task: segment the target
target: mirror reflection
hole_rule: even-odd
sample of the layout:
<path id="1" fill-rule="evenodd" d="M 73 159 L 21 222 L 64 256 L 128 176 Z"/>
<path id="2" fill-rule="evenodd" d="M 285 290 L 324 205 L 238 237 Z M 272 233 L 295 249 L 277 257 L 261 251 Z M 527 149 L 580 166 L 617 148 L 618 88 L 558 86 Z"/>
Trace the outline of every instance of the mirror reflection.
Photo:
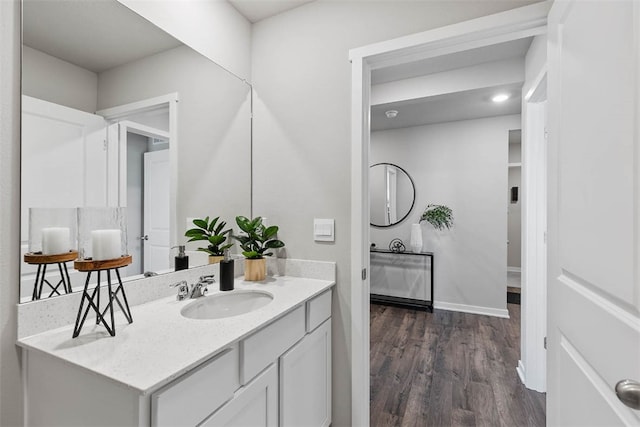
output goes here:
<path id="1" fill-rule="evenodd" d="M 412 180 L 408 173 L 399 166 L 389 163 L 379 163 L 371 166 L 369 178 L 370 192 L 370 222 L 372 226 L 381 227 L 387 227 L 392 226 L 401 222 L 408 216 L 415 202 L 415 188 Z"/>
<path id="2" fill-rule="evenodd" d="M 85 275 L 74 270 L 72 261 L 67 263 L 70 284 L 52 290 L 64 274 L 64 267 L 50 263 L 44 287 L 40 293 L 34 291 L 40 265 L 23 261 L 32 248 L 42 247 L 42 229 L 37 244 L 29 241 L 29 209 L 100 207 L 126 207 L 126 251 L 134 261 L 121 271 L 124 280 L 173 271 L 177 245 L 185 245 L 184 231 L 191 227 L 193 218 L 222 216 L 228 222 L 238 214 L 251 210 L 250 158 L 251 154 L 250 86 L 114 0 L 67 1 L 23 0 L 22 131 L 21 301 L 30 301 L 37 295 L 42 298 L 83 288 Z M 206 263 L 208 258 L 195 250 L 196 244 L 187 248 L 191 267 Z M 45 234 L 59 237 L 67 233 L 52 220 L 41 220 L 42 228 L 51 228 Z M 69 250 L 78 250 L 75 233 L 70 230 Z"/>

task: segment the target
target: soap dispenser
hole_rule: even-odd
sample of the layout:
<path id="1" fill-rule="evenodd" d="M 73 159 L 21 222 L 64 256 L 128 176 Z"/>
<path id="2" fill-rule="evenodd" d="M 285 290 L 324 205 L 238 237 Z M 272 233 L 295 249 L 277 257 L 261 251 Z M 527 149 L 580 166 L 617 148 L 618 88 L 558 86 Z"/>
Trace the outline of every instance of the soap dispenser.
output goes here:
<path id="1" fill-rule="evenodd" d="M 179 245 L 178 247 L 177 245 L 178 251 L 178 253 L 175 258 L 175 271 L 184 270 L 184 269 L 188 269 L 189 265 L 189 258 L 185 253 L 185 245 Z"/>
<path id="2" fill-rule="evenodd" d="M 224 253 L 224 259 L 220 263 L 220 291 L 230 291 L 234 289 L 234 260 L 230 258 L 228 248 Z"/>

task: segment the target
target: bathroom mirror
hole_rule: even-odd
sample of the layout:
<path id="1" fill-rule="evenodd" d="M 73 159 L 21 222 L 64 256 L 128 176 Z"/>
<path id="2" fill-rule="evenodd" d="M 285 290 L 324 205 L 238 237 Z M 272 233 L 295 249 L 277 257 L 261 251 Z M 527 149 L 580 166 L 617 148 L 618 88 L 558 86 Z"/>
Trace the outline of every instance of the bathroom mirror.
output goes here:
<path id="1" fill-rule="evenodd" d="M 183 234 L 194 218 L 221 216 L 232 227 L 236 215 L 251 215 L 251 87 L 245 82 L 160 29 L 115 0 L 56 1 L 42 0 L 23 0 L 22 117 L 21 261 L 29 249 L 29 208 L 61 208 L 127 206 L 127 249 L 134 262 L 120 271 L 125 281 L 143 277 L 144 272 L 165 273 L 173 270 L 174 246 L 187 241 Z M 21 301 L 31 301 L 38 265 L 21 263 Z M 206 263 L 206 254 L 194 251 L 199 245 L 195 242 L 187 246 L 191 266 Z M 74 271 L 70 261 L 68 267 L 73 292 L 82 289 L 85 274 Z M 54 286 L 60 277 L 57 264 L 51 264 L 45 278 Z M 40 298 L 47 298 L 52 291 L 45 284 Z"/>
<path id="2" fill-rule="evenodd" d="M 370 225 L 377 227 L 389 227 L 400 223 L 408 216 L 414 206 L 415 198 L 415 189 L 413 181 L 410 176 L 405 170 L 398 166 L 390 163 L 380 163 L 370 166 L 369 184 L 370 186 Z"/>

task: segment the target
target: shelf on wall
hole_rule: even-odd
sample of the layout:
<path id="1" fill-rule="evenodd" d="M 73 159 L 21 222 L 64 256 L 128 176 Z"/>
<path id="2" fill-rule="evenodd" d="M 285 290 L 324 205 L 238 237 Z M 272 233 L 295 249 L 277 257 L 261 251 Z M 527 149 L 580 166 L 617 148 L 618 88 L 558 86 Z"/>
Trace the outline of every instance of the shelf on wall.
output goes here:
<path id="1" fill-rule="evenodd" d="M 516 163 L 508 163 L 508 167 L 510 168 L 515 167 L 521 167 L 522 165 L 521 161 Z"/>

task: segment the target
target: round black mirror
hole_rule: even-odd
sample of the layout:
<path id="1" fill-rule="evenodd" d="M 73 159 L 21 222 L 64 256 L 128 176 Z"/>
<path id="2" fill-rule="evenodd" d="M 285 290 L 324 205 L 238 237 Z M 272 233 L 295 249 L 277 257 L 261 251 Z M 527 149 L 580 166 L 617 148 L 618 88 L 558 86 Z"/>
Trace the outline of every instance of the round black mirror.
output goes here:
<path id="1" fill-rule="evenodd" d="M 415 201 L 415 189 L 413 181 L 407 172 L 399 166 L 389 163 L 379 163 L 370 166 L 369 182 L 370 194 L 370 225 L 377 227 L 387 227 L 395 225 L 405 220 L 413 208 Z"/>

